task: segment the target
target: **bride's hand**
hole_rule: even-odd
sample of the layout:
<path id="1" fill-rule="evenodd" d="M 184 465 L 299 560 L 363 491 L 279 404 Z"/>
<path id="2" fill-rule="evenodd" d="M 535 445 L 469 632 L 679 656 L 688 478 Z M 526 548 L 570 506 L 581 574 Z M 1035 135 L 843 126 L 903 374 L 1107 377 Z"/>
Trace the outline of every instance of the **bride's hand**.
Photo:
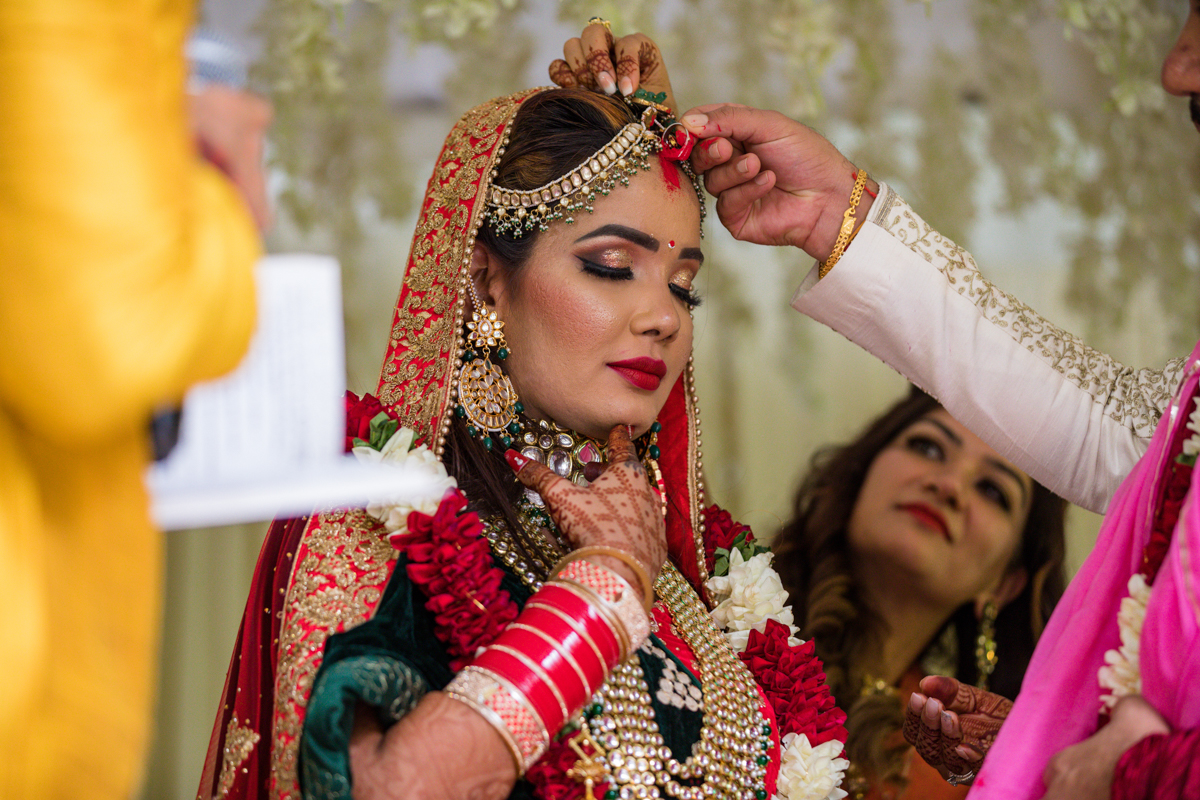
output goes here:
<path id="1" fill-rule="evenodd" d="M 610 434 L 606 450 L 607 464 L 598 478 L 585 488 L 568 481 L 541 464 L 510 450 L 505 455 L 521 483 L 537 492 L 544 500 L 551 517 L 563 535 L 574 547 L 599 546 L 616 548 L 630 555 L 646 568 L 652 583 L 667 557 L 665 529 L 660 498 L 651 487 L 644 468 L 637 456 L 627 427 L 619 424 Z M 595 556 L 589 559 L 618 573 L 634 587 L 640 586 L 636 574 L 620 560 L 605 556 Z"/>
<path id="2" fill-rule="evenodd" d="M 579 38 L 568 39 L 563 48 L 564 58 L 553 61 L 549 68 L 549 78 L 559 87 L 577 87 L 604 92 L 611 95 L 619 92 L 626 97 L 641 87 L 652 93 L 666 93 L 666 105 L 677 112 L 678 108 L 659 47 L 641 32 L 615 39 L 606 26 L 596 21 L 587 25 Z"/>

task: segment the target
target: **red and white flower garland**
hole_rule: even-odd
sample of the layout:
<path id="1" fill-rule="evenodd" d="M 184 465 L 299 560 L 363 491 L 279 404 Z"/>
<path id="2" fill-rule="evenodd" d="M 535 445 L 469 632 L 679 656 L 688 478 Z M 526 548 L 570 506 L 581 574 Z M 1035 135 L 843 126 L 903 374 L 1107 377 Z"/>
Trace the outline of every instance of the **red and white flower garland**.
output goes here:
<path id="1" fill-rule="evenodd" d="M 1140 694 L 1142 688 L 1139 655 L 1141 634 L 1153 581 L 1166 555 L 1174 528 L 1191 484 L 1191 478 L 1200 450 L 1200 398 L 1193 398 L 1193 409 L 1185 428 L 1191 433 L 1181 444 L 1181 451 L 1170 463 L 1161 507 L 1157 511 L 1150 538 L 1143 552 L 1142 569 L 1131 577 L 1127 586 L 1129 595 L 1121 601 L 1118 613 L 1118 623 L 1121 646 L 1105 653 L 1105 665 L 1098 671 L 1098 683 L 1105 692 L 1100 699 L 1101 713 L 1108 715 L 1122 697 Z"/>
<path id="2" fill-rule="evenodd" d="M 750 669 L 772 707 L 783 747 L 775 798 L 779 800 L 841 800 L 847 794 L 839 788 L 848 763 L 841 755 L 846 737 L 844 712 L 836 707 L 812 643 L 797 640 L 792 612 L 769 552 L 755 544 L 749 528 L 733 521 L 728 513 L 714 506 L 706 510 L 709 591 L 719 601 L 711 613 L 735 650 Z M 348 445 L 359 459 L 396 465 L 416 461 L 442 481 L 444 492 L 417 499 L 372 501 L 366 511 L 386 526 L 391 544 L 407 556 L 406 574 L 428 598 L 424 606 L 435 614 L 435 634 L 446 646 L 454 670 L 459 670 L 515 620 L 520 609 L 500 584 L 503 574 L 492 557 L 477 514 L 465 511 L 468 501 L 426 445 L 414 446 L 413 432 L 392 422 L 373 397 L 347 397 Z M 575 800 L 582 797 L 583 786 L 565 774 L 578 756 L 560 740 L 526 774 L 541 800 Z"/>

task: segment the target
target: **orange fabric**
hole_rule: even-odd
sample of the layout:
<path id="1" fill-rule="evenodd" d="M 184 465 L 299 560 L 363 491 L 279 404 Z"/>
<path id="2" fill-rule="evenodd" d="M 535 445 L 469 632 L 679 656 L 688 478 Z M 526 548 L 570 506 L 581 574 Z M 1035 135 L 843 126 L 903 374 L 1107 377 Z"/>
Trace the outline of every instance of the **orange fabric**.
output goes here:
<path id="1" fill-rule="evenodd" d="M 918 755 L 913 748 L 909 747 L 906 757 L 907 765 L 906 775 L 908 783 L 904 791 L 899 793 L 882 791 L 879 786 L 873 786 L 866 796 L 866 800 L 961 800 L 967 796 L 969 786 L 951 786 L 936 769 L 928 764 Z M 901 701 L 906 704 L 910 695 L 919 689 L 919 681 L 926 675 L 916 663 L 903 676 L 898 687 Z M 903 742 L 903 735 L 898 730 L 894 735 L 897 743 Z"/>
<path id="2" fill-rule="evenodd" d="M 0 651 L 0 798 L 128 798 L 136 794 L 149 737 L 157 653 L 162 555 L 160 537 L 150 524 L 142 475 L 148 460 L 147 424 L 156 406 L 179 399 L 189 384 L 233 368 L 246 346 L 253 323 L 252 267 L 260 246 L 242 200 L 216 172 L 199 163 L 186 124 L 183 44 L 193 16 L 191 0 L 40 0 L 0 4 L 0 252 L 4 287 L 0 294 L 0 620 L 7 641 Z"/>

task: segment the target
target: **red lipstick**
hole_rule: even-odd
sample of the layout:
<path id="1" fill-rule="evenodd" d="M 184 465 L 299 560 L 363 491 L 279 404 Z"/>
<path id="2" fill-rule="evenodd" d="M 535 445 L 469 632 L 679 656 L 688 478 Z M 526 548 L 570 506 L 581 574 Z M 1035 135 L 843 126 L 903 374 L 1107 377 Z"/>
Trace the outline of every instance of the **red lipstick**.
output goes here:
<path id="1" fill-rule="evenodd" d="M 922 525 L 942 535 L 948 542 L 952 542 L 947 523 L 944 516 L 934 508 L 922 503 L 900 504 L 900 509 L 909 513 Z"/>
<path id="2" fill-rule="evenodd" d="M 662 360 L 646 357 L 636 358 L 606 364 L 623 377 L 631 384 L 637 388 L 652 391 L 658 388 L 662 378 L 666 373 L 666 365 Z"/>

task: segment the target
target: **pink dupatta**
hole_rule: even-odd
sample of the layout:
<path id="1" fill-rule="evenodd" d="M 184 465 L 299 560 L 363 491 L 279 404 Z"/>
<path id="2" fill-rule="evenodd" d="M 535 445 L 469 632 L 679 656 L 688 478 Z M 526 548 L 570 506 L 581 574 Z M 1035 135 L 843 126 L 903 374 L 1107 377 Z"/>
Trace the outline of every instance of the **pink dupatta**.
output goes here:
<path id="1" fill-rule="evenodd" d="M 1043 772 L 1054 754 L 1092 735 L 1099 728 L 1100 689 L 1097 677 L 1107 651 L 1120 646 L 1117 618 L 1120 601 L 1128 595 L 1127 580 L 1141 568 L 1142 552 L 1149 538 L 1171 440 L 1179 427 L 1187 424 L 1200 377 L 1198 344 L 1169 412 L 1160 421 L 1149 448 L 1116 493 L 1101 528 L 1096 545 L 1062 597 L 1037 646 L 1014 707 L 990 752 L 969 796 L 970 800 L 1036 800 L 1044 795 Z M 1196 469 L 1164 563 L 1153 583 L 1140 643 L 1140 662 L 1144 698 L 1161 713 L 1174 730 L 1200 728 L 1200 489 L 1200 469 Z"/>

